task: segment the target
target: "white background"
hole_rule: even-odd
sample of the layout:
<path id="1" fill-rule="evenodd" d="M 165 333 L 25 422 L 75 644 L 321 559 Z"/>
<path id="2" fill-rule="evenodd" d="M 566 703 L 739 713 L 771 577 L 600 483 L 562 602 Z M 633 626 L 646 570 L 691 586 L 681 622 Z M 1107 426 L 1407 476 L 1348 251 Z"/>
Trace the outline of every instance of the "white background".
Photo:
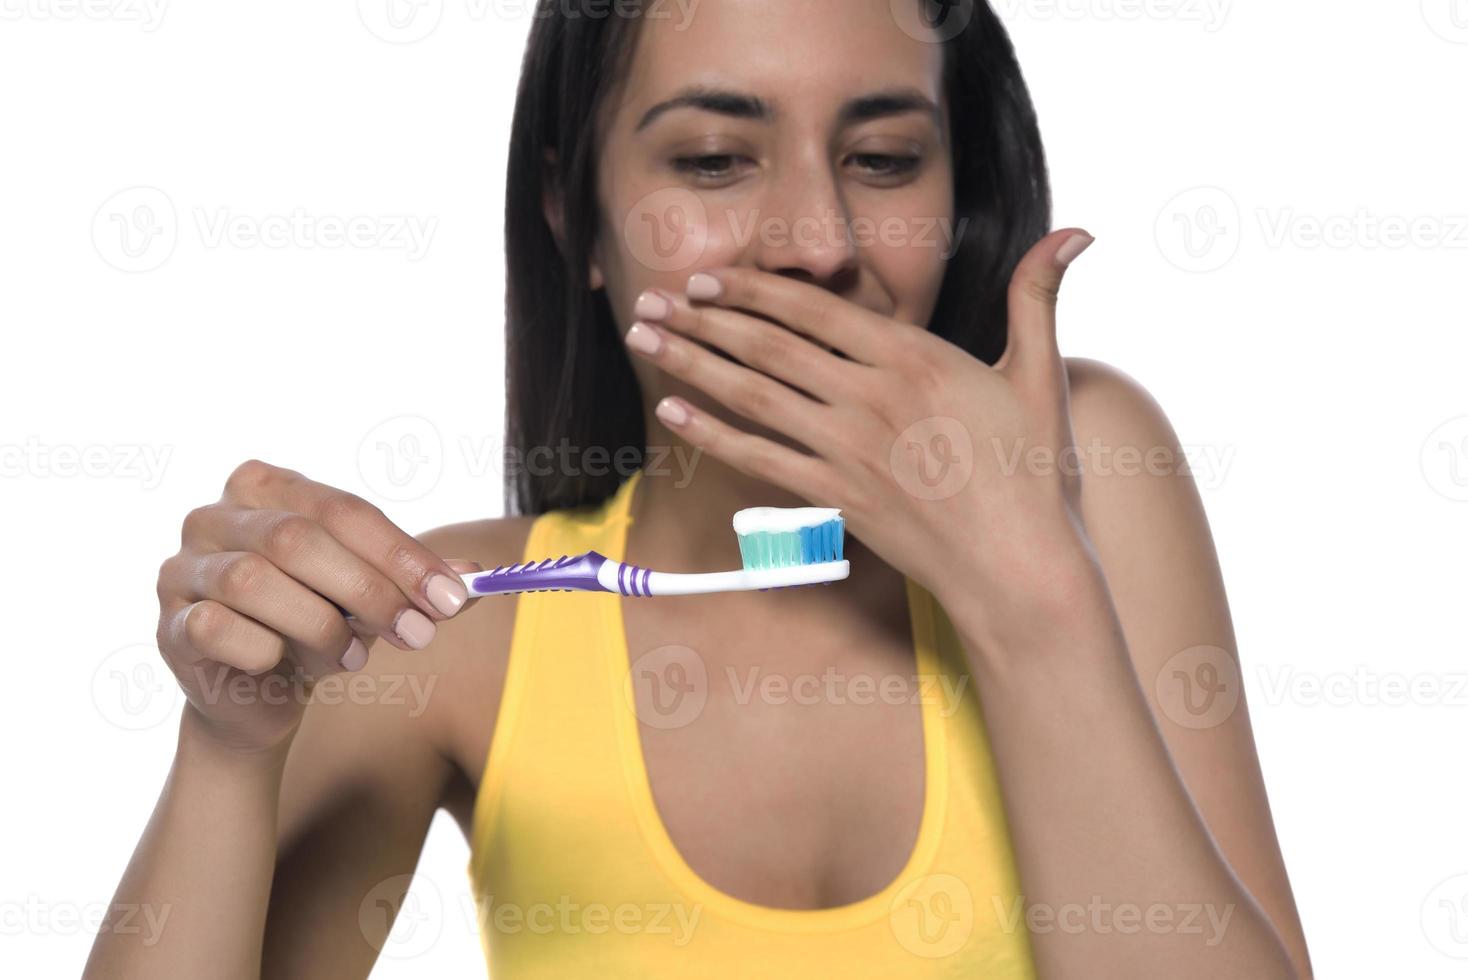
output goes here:
<path id="1" fill-rule="evenodd" d="M 214 499 L 233 465 L 255 455 L 371 497 L 410 531 L 500 513 L 503 169 L 513 96 L 528 19 L 521 4 L 428 0 L 404 33 L 387 28 L 382 2 L 208 4 L 0 0 L 0 317 L 6 341 L 0 403 L 7 675 L 0 696 L 8 788 L 0 815 L 0 939 L 10 976 L 76 976 L 91 944 L 90 922 L 110 898 L 169 766 L 180 699 L 156 658 L 154 577 L 189 508 Z M 1460 1 L 1001 0 L 1039 110 L 1052 169 L 1057 225 L 1082 224 L 1099 238 L 1066 280 L 1061 349 L 1121 366 L 1155 394 L 1195 456 L 1232 603 L 1254 723 L 1282 843 L 1320 977 L 1460 977 L 1468 964 L 1463 557 L 1468 551 L 1468 336 L 1465 319 L 1468 2 Z M 415 935 L 397 933 L 374 977 L 482 976 L 458 829 L 439 816 L 413 888 Z M 299 213 L 311 221 L 365 217 L 372 244 L 324 249 L 297 235 L 268 247 L 239 234 Z M 147 206 L 163 232 L 129 257 L 116 221 L 138 217 Z M 419 223 L 419 242 L 390 234 L 401 217 Z"/>

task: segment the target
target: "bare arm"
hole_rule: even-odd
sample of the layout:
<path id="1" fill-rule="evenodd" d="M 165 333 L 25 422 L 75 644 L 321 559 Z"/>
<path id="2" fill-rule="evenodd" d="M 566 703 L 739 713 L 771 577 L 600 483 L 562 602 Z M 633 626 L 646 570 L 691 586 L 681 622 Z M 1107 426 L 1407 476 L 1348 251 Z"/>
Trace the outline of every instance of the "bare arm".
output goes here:
<path id="1" fill-rule="evenodd" d="M 254 461 L 235 473 L 221 503 L 190 514 L 183 549 L 160 570 L 160 650 L 187 693 L 173 769 L 113 900 L 114 917 L 140 907 L 166 917 L 157 935 L 103 927 L 87 964 L 88 977 L 367 975 L 383 937 L 362 926 L 358 913 L 364 902 L 381 901 L 388 929 L 453 766 L 441 751 L 442 718 L 433 714 L 428 679 L 452 673 L 465 635 L 435 606 L 427 584 L 434 574 L 455 574 L 430 548 L 464 542 L 462 534 L 412 540 L 359 500 Z M 406 642 L 395 629 L 405 609 L 415 611 L 414 635 Z M 480 631 L 505 615 L 503 606 L 476 619 Z"/>
<path id="2" fill-rule="evenodd" d="M 1309 977 L 1309 959 L 1272 823 L 1238 678 L 1234 637 L 1212 542 L 1195 486 L 1181 466 L 1176 437 L 1159 408 L 1136 383 L 1096 362 L 1070 362 L 1076 445 L 1084 452 L 1132 447 L 1144 455 L 1154 446 L 1168 450 L 1140 470 L 1126 470 L 1118 454 L 1106 458 L 1109 472 L 1091 472 L 1097 457 L 1087 456 L 1082 501 L 1087 533 L 1050 606 L 1023 631 L 996 638 L 979 622 L 965 622 L 961 602 L 952 606 L 983 696 L 985 716 L 1005 796 L 1035 949 L 1044 977 Z M 1206 662 L 1197 679 L 1223 678 L 1225 702 L 1185 707 L 1177 671 L 1192 672 Z"/>

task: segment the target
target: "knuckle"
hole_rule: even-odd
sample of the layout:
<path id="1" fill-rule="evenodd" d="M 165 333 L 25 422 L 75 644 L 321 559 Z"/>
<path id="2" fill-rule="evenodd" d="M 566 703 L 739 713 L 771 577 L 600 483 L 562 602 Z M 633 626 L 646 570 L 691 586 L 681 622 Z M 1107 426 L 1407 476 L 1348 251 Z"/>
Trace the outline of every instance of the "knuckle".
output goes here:
<path id="1" fill-rule="evenodd" d="M 363 575 L 353 579 L 349 584 L 347 594 L 349 608 L 364 610 L 378 610 L 390 601 L 388 590 L 376 577 Z"/>
<path id="2" fill-rule="evenodd" d="M 250 674 L 260 674 L 273 668 L 284 659 L 286 651 L 285 641 L 276 635 L 272 635 L 259 641 L 248 644 L 240 651 L 235 665 L 238 669 Z"/>
<path id="3" fill-rule="evenodd" d="M 768 418 L 773 408 L 774 399 L 769 387 L 757 380 L 739 382 L 733 390 L 733 399 L 740 412 L 748 417 L 761 418 Z"/>
<path id="4" fill-rule="evenodd" d="M 776 458 L 767 451 L 755 447 L 751 447 L 744 457 L 744 470 L 749 475 L 768 482 L 775 482 L 778 474 L 778 466 Z"/>
<path id="5" fill-rule="evenodd" d="M 750 279 L 742 273 L 738 267 L 721 268 L 717 276 L 722 288 L 723 302 L 727 304 L 735 304 L 754 298 L 756 288 L 752 286 Z"/>
<path id="6" fill-rule="evenodd" d="M 709 323 L 707 310 L 700 307 L 692 307 L 688 314 L 678 325 L 679 330 L 686 336 L 694 338 L 699 338 L 707 336 Z"/>
<path id="7" fill-rule="evenodd" d="M 227 610 L 221 604 L 208 600 L 202 600 L 187 608 L 182 625 L 184 636 L 191 647 L 201 652 L 206 652 L 217 645 L 227 628 Z"/>
<path id="8" fill-rule="evenodd" d="M 827 336 L 833 325 L 833 311 L 828 305 L 820 304 L 807 309 L 804 314 L 803 319 L 810 327 L 811 332 L 818 336 Z"/>
<path id="9" fill-rule="evenodd" d="M 270 483 L 275 477 L 278 471 L 276 467 L 259 459 L 251 458 L 236 466 L 227 479 L 225 485 L 225 495 L 230 496 L 259 489 Z"/>
<path id="10" fill-rule="evenodd" d="M 314 529 L 311 521 L 300 514 L 286 513 L 273 521 L 266 532 L 264 546 L 266 555 L 278 561 L 287 560 L 295 556 L 304 548 Z"/>
<path id="11" fill-rule="evenodd" d="M 325 498 L 320 505 L 319 519 L 322 525 L 330 529 L 343 529 L 352 526 L 373 513 L 376 509 L 361 498 L 346 492 L 336 492 Z"/>
<path id="12" fill-rule="evenodd" d="M 762 330 L 755 333 L 749 343 L 750 356 L 753 363 L 773 365 L 789 363 L 793 355 L 792 346 L 789 337 L 773 330 Z"/>
<path id="13" fill-rule="evenodd" d="M 182 523 L 181 536 L 182 541 L 186 543 L 199 537 L 219 512 L 215 504 L 206 504 L 192 509 L 186 514 Z"/>
<path id="14" fill-rule="evenodd" d="M 316 651 L 333 652 L 346 647 L 349 628 L 341 617 L 333 614 L 320 616 L 312 621 L 305 634 L 305 639 Z"/>
<path id="15" fill-rule="evenodd" d="M 909 350 L 898 356 L 897 366 L 899 375 L 902 379 L 904 391 L 897 393 L 909 402 L 914 395 L 925 395 L 931 393 L 941 384 L 943 371 L 942 366 L 920 351 Z"/>
<path id="16" fill-rule="evenodd" d="M 946 371 L 943 366 L 925 358 L 920 358 L 916 368 L 916 381 L 919 391 L 932 395 L 940 393 L 945 387 L 947 383 Z"/>
<path id="17" fill-rule="evenodd" d="M 386 560 L 388 568 L 400 571 L 416 579 L 424 577 L 428 572 L 414 545 L 408 542 L 399 542 L 391 548 Z"/>
<path id="18" fill-rule="evenodd" d="M 179 556 L 176 554 L 166 557 L 159 565 L 156 578 L 156 589 L 160 600 L 167 595 L 176 573 Z"/>
<path id="19" fill-rule="evenodd" d="M 260 585 L 266 573 L 266 559 L 254 553 L 241 553 L 224 560 L 218 572 L 218 585 L 220 594 L 229 599 L 234 599 L 248 595 Z"/>
<path id="20" fill-rule="evenodd" d="M 1032 277 L 1021 281 L 1021 295 L 1028 300 L 1051 306 L 1056 305 L 1058 301 L 1059 283 L 1049 279 L 1037 277 Z"/>

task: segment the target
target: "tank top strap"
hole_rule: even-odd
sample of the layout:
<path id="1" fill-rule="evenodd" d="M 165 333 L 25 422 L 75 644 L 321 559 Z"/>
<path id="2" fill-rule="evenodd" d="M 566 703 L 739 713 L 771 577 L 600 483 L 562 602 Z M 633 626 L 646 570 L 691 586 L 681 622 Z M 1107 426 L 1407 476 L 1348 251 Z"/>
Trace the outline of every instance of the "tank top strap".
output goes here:
<path id="1" fill-rule="evenodd" d="M 537 518 L 527 539 L 523 561 L 532 561 L 595 550 L 609 558 L 621 561 L 625 551 L 626 531 L 632 521 L 631 504 L 643 471 L 639 469 L 633 472 L 612 495 L 600 503 L 580 508 L 550 511 Z"/>

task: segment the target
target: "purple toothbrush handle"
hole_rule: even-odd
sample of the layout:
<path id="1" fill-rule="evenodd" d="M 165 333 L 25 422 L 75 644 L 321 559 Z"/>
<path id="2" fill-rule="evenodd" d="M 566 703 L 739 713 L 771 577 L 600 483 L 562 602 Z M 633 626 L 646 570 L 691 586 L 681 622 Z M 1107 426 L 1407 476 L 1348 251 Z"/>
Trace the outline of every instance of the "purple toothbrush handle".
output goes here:
<path id="1" fill-rule="evenodd" d="M 608 559 L 594 550 L 582 554 L 500 567 L 472 579 L 472 588 L 475 593 L 488 595 L 535 591 L 578 591 L 607 592 L 598 579 L 598 572 Z"/>

